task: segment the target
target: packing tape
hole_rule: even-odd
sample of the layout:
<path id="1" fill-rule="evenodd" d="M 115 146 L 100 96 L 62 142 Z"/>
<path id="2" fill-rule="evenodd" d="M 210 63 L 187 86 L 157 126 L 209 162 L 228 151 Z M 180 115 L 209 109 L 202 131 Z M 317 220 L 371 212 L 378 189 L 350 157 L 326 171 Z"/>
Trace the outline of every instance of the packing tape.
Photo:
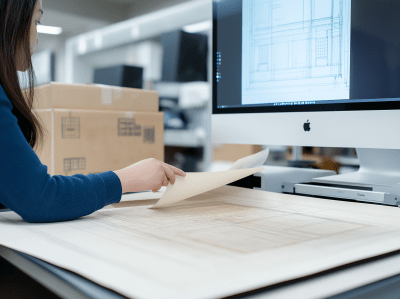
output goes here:
<path id="1" fill-rule="evenodd" d="M 113 98 L 116 99 L 120 99 L 122 96 L 122 88 L 120 87 L 113 87 Z"/>
<path id="2" fill-rule="evenodd" d="M 102 104 L 105 105 L 111 105 L 112 103 L 112 88 L 107 86 L 101 86 L 102 100 Z"/>
<path id="3" fill-rule="evenodd" d="M 133 118 L 134 116 L 134 112 L 128 111 L 126 112 L 125 113 L 125 118 Z"/>

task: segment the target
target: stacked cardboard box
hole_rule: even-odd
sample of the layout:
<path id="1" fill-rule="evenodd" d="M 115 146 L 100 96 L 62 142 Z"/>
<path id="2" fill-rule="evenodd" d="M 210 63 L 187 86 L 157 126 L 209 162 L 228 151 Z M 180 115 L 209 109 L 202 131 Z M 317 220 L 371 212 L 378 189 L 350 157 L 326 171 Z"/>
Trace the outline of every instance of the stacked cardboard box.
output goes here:
<path id="1" fill-rule="evenodd" d="M 163 114 L 158 111 L 159 103 L 158 92 L 98 85 L 87 85 L 51 83 L 37 88 L 34 106 L 34 111 L 41 121 L 45 129 L 44 142 L 42 148 L 36 151 L 42 163 L 48 166 L 48 174 L 53 175 L 66 175 L 98 173 L 111 170 L 118 170 L 144 159 L 153 158 L 164 161 L 164 141 Z"/>

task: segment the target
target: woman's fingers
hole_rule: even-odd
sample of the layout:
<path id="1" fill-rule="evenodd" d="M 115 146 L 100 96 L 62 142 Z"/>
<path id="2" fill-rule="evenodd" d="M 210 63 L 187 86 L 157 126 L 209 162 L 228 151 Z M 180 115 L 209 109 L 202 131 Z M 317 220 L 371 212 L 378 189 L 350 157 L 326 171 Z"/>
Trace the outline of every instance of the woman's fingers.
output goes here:
<path id="1" fill-rule="evenodd" d="M 180 169 L 168 164 L 164 162 L 160 161 L 161 164 L 166 167 L 172 170 L 174 174 L 180 175 L 181 176 L 185 176 L 186 174 L 185 172 Z"/>
<path id="2" fill-rule="evenodd" d="M 167 166 L 163 165 L 162 164 L 166 178 L 172 183 L 170 184 L 174 184 L 176 180 L 174 172 Z"/>
<path id="3" fill-rule="evenodd" d="M 162 181 L 162 186 L 168 186 L 169 181 L 167 175 L 164 175 L 163 182 Z"/>

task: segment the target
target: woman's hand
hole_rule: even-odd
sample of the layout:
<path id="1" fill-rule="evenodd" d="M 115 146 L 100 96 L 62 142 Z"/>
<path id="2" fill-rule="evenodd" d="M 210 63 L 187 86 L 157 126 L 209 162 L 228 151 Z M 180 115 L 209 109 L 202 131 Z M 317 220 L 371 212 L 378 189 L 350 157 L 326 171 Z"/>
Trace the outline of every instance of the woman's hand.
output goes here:
<path id="1" fill-rule="evenodd" d="M 114 171 L 120 179 L 122 186 L 122 193 L 143 191 L 147 190 L 151 190 L 154 192 L 158 191 L 163 186 L 168 186 L 168 183 L 174 184 L 176 179 L 175 175 L 183 176 L 187 175 L 182 170 L 153 158 L 140 161 L 125 168 L 120 170 Z"/>

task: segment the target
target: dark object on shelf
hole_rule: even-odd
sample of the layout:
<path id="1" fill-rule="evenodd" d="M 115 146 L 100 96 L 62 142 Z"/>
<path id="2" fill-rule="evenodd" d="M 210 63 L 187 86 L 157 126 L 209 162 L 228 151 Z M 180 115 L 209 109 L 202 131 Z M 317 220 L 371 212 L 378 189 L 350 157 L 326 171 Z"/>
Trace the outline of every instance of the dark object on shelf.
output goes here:
<path id="1" fill-rule="evenodd" d="M 172 165 L 186 172 L 195 172 L 199 171 L 203 158 L 203 148 L 193 148 L 183 147 L 165 146 L 165 163 Z"/>
<path id="2" fill-rule="evenodd" d="M 199 81 L 207 81 L 207 65 L 208 43 L 208 37 L 205 35 L 193 33 L 188 33 L 180 30 L 164 34 L 161 37 L 161 43 L 163 47 L 162 81 L 186 82 Z"/>
<path id="3" fill-rule="evenodd" d="M 198 170 L 198 163 L 201 162 L 201 157 L 200 157 L 196 155 L 189 155 L 181 153 L 177 153 L 174 158 L 176 162 L 175 163 L 180 167 L 177 167 L 187 172 L 197 172 Z"/>
<path id="4" fill-rule="evenodd" d="M 143 85 L 143 68 L 139 67 L 122 65 L 108 67 L 95 69 L 94 74 L 94 78 L 93 83 L 124 87 L 135 88 L 142 89 Z"/>
<path id="5" fill-rule="evenodd" d="M 167 129 L 186 129 L 188 122 L 188 120 L 183 110 L 179 108 L 178 101 L 178 99 L 172 98 L 167 98 L 163 97 L 161 98 L 160 99 L 160 111 L 164 112 L 164 128 Z"/>
<path id="6" fill-rule="evenodd" d="M 174 110 L 168 110 L 164 111 L 164 128 L 167 129 L 186 129 L 187 125 L 187 119 L 184 114 L 183 112 Z"/>
<path id="7" fill-rule="evenodd" d="M 165 111 L 169 109 L 175 109 L 173 110 L 179 109 L 178 98 L 165 97 L 161 96 L 159 98 L 159 110 L 161 111 Z"/>

